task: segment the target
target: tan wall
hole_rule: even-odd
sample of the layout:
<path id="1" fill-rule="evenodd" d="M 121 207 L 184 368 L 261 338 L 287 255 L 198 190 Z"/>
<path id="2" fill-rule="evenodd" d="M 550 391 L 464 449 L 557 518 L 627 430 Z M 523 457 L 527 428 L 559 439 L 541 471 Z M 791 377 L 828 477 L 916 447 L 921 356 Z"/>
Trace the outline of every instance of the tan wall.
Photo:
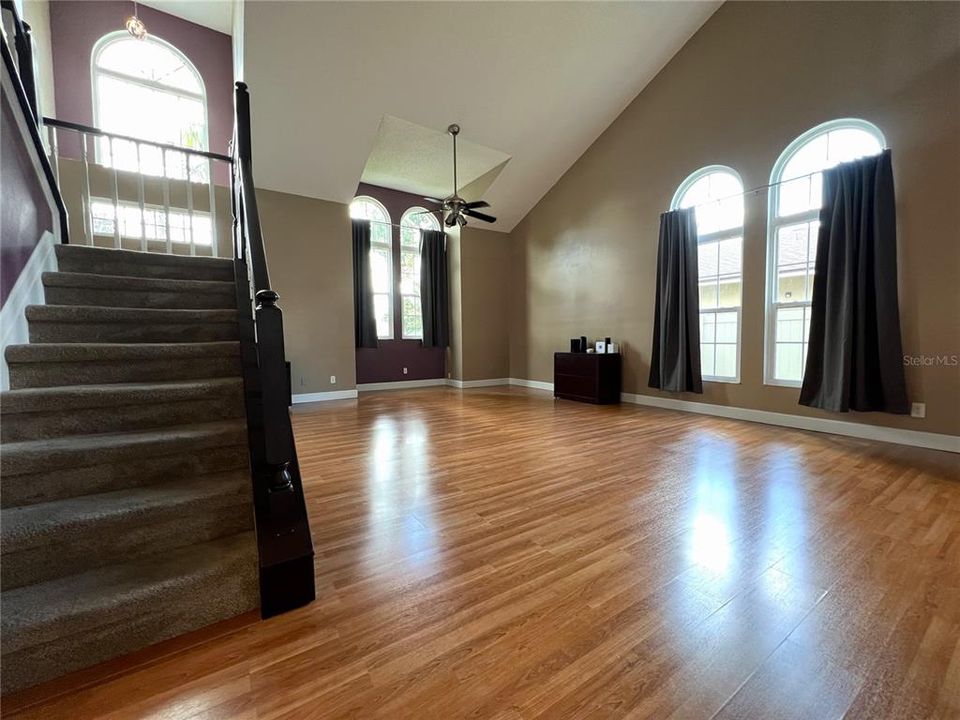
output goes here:
<path id="1" fill-rule="evenodd" d="M 727 3 L 718 11 L 511 233 L 514 272 L 510 330 L 510 376 L 552 381 L 552 352 L 568 347 L 569 337 L 609 335 L 625 343 L 624 391 L 663 396 L 646 387 L 652 329 L 658 220 L 681 181 L 692 171 L 709 164 L 728 164 L 740 173 L 747 189 L 766 184 L 778 155 L 798 134 L 834 117 L 861 117 L 881 127 L 893 152 L 898 206 L 901 306 L 904 352 L 913 355 L 960 354 L 960 52 L 960 3 Z M 960 434 L 960 369 L 942 367 L 906 368 L 911 399 L 927 403 L 926 420 L 879 414 L 828 415 L 797 406 L 798 390 L 763 385 L 766 230 L 766 191 L 746 197 L 741 385 L 708 383 L 703 396 L 683 395 L 683 399 L 952 434 Z"/>
<path id="2" fill-rule="evenodd" d="M 348 205 L 266 190 L 258 189 L 257 194 L 271 283 L 280 296 L 279 304 L 283 310 L 286 355 L 291 364 L 291 376 L 294 394 L 353 389 L 356 385 L 353 319 L 352 256 Z M 336 376 L 336 384 L 330 384 L 330 375 Z"/>
<path id="3" fill-rule="evenodd" d="M 462 380 L 505 378 L 509 376 L 508 313 L 510 238 L 505 234 L 468 226 L 462 230 L 460 249 L 462 262 L 460 269 L 462 289 L 461 307 L 462 319 Z"/>
<path id="4" fill-rule="evenodd" d="M 450 311 L 450 343 L 447 356 L 447 367 L 448 377 L 457 380 L 462 380 L 464 364 L 463 351 L 462 296 L 461 269 L 462 265 L 460 228 L 447 229 L 448 272 Z"/>

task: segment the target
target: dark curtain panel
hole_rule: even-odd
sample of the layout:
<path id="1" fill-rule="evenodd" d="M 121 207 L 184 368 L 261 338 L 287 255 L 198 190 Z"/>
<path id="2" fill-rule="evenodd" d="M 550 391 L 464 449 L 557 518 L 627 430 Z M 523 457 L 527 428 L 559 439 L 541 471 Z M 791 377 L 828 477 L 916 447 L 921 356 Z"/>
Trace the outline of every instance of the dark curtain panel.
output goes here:
<path id="1" fill-rule="evenodd" d="M 700 357 L 697 243 L 697 230 L 694 208 L 687 208 L 661 214 L 656 283 L 656 300 L 649 386 L 669 391 L 702 393 Z"/>
<path id="2" fill-rule="evenodd" d="M 823 173 L 823 194 L 812 299 L 809 347 L 799 404 L 840 412 L 855 411 L 880 411 L 900 414 L 909 412 L 904 376 L 898 301 L 895 201 L 890 149 L 880 154 L 840 165 Z"/>
<path id="3" fill-rule="evenodd" d="M 352 224 L 354 304 L 355 344 L 356 348 L 378 348 L 377 332 L 373 298 L 373 290 L 370 260 L 371 238 L 371 227 L 369 221 L 353 219 Z"/>
<path id="4" fill-rule="evenodd" d="M 420 291 L 421 295 L 421 308 L 423 323 L 423 346 L 428 347 L 449 347 L 449 310 L 447 257 L 445 235 L 442 231 L 422 230 L 420 247 L 421 259 Z"/>

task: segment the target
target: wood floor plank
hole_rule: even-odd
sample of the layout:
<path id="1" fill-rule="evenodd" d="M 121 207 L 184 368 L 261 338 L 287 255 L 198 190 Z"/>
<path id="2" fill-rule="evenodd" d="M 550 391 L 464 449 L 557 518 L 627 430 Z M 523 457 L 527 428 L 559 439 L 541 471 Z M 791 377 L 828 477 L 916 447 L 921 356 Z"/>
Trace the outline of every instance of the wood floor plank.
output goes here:
<path id="1" fill-rule="evenodd" d="M 317 602 L 268 621 L 179 640 L 167 649 L 84 673 L 4 700 L 5 717 L 84 720 L 129 718 L 281 720 L 312 718 L 470 718 L 510 720 L 588 718 L 960 718 L 960 465 L 955 455 L 636 406 L 598 407 L 554 400 L 544 393 L 507 387 L 461 391 L 430 389 L 363 394 L 362 399 L 295 408 L 294 422 L 316 550 Z"/>

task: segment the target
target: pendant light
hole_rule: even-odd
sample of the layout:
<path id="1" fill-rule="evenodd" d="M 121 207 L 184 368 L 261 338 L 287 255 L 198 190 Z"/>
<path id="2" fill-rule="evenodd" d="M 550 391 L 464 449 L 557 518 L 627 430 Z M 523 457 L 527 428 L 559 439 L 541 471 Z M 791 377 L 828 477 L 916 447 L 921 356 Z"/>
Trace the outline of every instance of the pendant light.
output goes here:
<path id="1" fill-rule="evenodd" d="M 145 25 L 142 20 L 138 17 L 136 0 L 133 1 L 134 10 L 133 15 L 126 18 L 125 26 L 130 35 L 139 40 L 145 39 L 147 35 L 147 30 Z"/>

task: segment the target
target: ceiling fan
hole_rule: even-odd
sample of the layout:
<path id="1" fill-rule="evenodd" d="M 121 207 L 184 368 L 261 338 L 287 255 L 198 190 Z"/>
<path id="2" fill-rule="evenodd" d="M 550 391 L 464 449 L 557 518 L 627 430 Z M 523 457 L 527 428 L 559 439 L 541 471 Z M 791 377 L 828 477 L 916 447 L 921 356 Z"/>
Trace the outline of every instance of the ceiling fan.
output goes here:
<path id="1" fill-rule="evenodd" d="M 458 124 L 452 124 L 446 129 L 453 139 L 454 188 L 453 194 L 443 199 L 424 197 L 426 201 L 441 207 L 441 211 L 445 216 L 444 223 L 448 228 L 456 225 L 463 226 L 467 224 L 467 217 L 475 218 L 482 221 L 490 223 L 496 222 L 496 218 L 477 211 L 478 208 L 490 207 L 488 203 L 482 200 L 471 202 L 466 201 L 458 195 L 457 161 L 456 148 L 456 143 L 460 128 Z"/>

